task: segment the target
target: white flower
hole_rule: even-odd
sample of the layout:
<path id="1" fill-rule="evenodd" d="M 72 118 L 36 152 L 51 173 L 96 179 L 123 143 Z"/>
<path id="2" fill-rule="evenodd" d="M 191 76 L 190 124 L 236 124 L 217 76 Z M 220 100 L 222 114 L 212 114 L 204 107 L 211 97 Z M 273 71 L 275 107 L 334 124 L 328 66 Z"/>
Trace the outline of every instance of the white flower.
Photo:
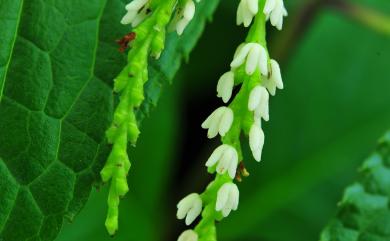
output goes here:
<path id="1" fill-rule="evenodd" d="M 217 96 L 222 98 L 223 102 L 226 103 L 228 102 L 232 95 L 233 88 L 234 84 L 234 72 L 230 71 L 222 75 L 219 80 L 217 86 Z"/>
<path id="2" fill-rule="evenodd" d="M 248 105 L 248 110 L 256 112 L 255 113 L 255 117 L 261 117 L 266 121 L 270 120 L 269 119 L 269 95 L 267 91 L 263 86 L 259 85 L 255 87 L 254 87 L 251 92 L 249 96 Z"/>
<path id="3" fill-rule="evenodd" d="M 125 25 L 130 24 L 134 27 L 135 27 L 145 19 L 148 15 L 148 9 L 146 6 L 149 0 L 133 0 L 133 1 L 126 5 L 125 8 L 128 11 L 123 18 L 122 17 L 121 23 Z"/>
<path id="4" fill-rule="evenodd" d="M 247 27 L 251 24 L 253 17 L 257 14 L 258 10 L 258 0 L 241 0 L 238 7 L 237 12 L 237 17 L 236 21 L 237 25 L 239 25 L 243 23 L 245 27 Z"/>
<path id="5" fill-rule="evenodd" d="M 209 167 L 214 166 L 218 161 L 218 164 L 216 168 L 217 173 L 221 174 L 221 175 L 227 172 L 228 172 L 229 176 L 233 179 L 235 178 L 237 166 L 238 164 L 238 154 L 235 148 L 229 145 L 225 144 L 223 144 L 214 150 L 214 151 L 207 161 L 205 166 Z"/>
<path id="6" fill-rule="evenodd" d="M 224 136 L 229 130 L 233 122 L 234 116 L 233 112 L 230 108 L 226 107 L 222 106 L 224 107 L 220 107 L 213 112 L 201 125 L 203 129 L 208 129 L 208 131 L 207 135 L 210 139 L 215 137 L 218 133 L 222 136 Z"/>
<path id="7" fill-rule="evenodd" d="M 266 16 L 270 19 L 272 25 L 276 27 L 279 30 L 281 30 L 283 25 L 283 17 L 287 16 L 288 14 L 286 8 L 285 8 L 283 0 L 267 0 L 263 11 Z"/>
<path id="8" fill-rule="evenodd" d="M 254 157 L 256 161 L 260 162 L 261 160 L 262 151 L 264 143 L 264 133 L 259 124 L 255 123 L 253 123 L 249 133 L 249 142 L 250 148 Z"/>
<path id="9" fill-rule="evenodd" d="M 226 217 L 230 214 L 231 210 L 237 210 L 238 205 L 239 201 L 239 191 L 237 186 L 233 183 L 226 183 L 222 185 L 218 191 L 216 205 L 216 211 L 221 211 L 224 217 Z"/>
<path id="10" fill-rule="evenodd" d="M 184 6 L 183 10 L 179 12 L 177 18 L 179 18 L 179 19 L 175 24 L 175 28 L 178 35 L 181 35 L 184 31 L 186 27 L 195 15 L 195 5 L 193 1 L 191 0 L 187 0 L 186 4 Z"/>
<path id="11" fill-rule="evenodd" d="M 280 67 L 278 63 L 275 60 L 271 59 L 270 62 L 270 71 L 269 76 L 265 79 L 264 84 L 264 85 L 268 90 L 270 94 L 274 96 L 276 92 L 276 88 L 281 89 L 285 88 L 284 87 L 282 79 Z"/>
<path id="12" fill-rule="evenodd" d="M 198 241 L 198 234 L 194 231 L 190 229 L 185 231 L 179 236 L 179 237 L 177 241 Z"/>
<path id="13" fill-rule="evenodd" d="M 200 194 L 194 193 L 192 193 L 183 198 L 177 205 L 177 218 L 180 219 L 184 219 L 185 217 L 185 221 L 186 225 L 189 225 L 198 217 L 202 210 L 202 200 L 199 195 Z"/>
<path id="14" fill-rule="evenodd" d="M 268 57 L 266 49 L 261 45 L 257 43 L 245 43 L 247 44 L 240 45 L 237 50 L 233 60 L 230 65 L 232 68 L 236 68 L 242 65 L 246 61 L 245 70 L 248 75 L 252 75 L 258 67 L 262 75 L 268 75 Z"/>

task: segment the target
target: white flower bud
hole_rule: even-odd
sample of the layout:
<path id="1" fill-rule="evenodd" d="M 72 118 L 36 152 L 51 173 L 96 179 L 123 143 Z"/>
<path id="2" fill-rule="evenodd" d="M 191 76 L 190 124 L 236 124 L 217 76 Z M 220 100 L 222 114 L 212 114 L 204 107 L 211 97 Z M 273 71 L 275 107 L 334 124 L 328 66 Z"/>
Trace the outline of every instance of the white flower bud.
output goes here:
<path id="1" fill-rule="evenodd" d="M 120 23 L 125 25 L 130 24 L 134 27 L 135 27 L 145 19 L 148 15 L 146 6 L 149 0 L 133 0 L 133 1 L 126 5 L 125 8 L 128 11 L 122 19 Z"/>
<path id="2" fill-rule="evenodd" d="M 275 60 L 271 59 L 270 64 L 270 72 L 268 78 L 267 77 L 264 81 L 264 85 L 268 90 L 270 94 L 274 96 L 276 93 L 276 88 L 281 89 L 285 88 L 284 87 L 282 79 L 280 67 L 278 63 Z"/>
<path id="3" fill-rule="evenodd" d="M 237 19 L 236 21 L 237 25 L 244 24 L 245 27 L 247 27 L 251 24 L 253 17 L 257 14 L 258 10 L 258 0 L 241 0 L 238 7 L 237 12 Z"/>
<path id="4" fill-rule="evenodd" d="M 195 14 L 195 5 L 193 1 L 191 0 L 187 0 L 187 1 L 182 11 L 180 12 L 178 18 L 180 19 L 176 22 L 175 26 L 176 24 L 175 28 L 178 35 L 181 35 L 184 31 L 187 26 L 193 18 Z"/>
<path id="5" fill-rule="evenodd" d="M 233 112 L 230 108 L 226 107 L 220 107 L 214 111 L 202 124 L 202 128 L 204 129 L 208 129 L 208 138 L 214 138 L 218 133 L 222 136 L 224 136 L 229 130 L 233 122 L 234 116 Z"/>
<path id="6" fill-rule="evenodd" d="M 180 201 L 177 206 L 177 218 L 180 219 L 184 219 L 185 217 L 185 221 L 186 225 L 190 225 L 200 214 L 202 210 L 202 200 L 199 195 L 200 194 L 194 193 L 192 193 L 187 196 Z"/>
<path id="7" fill-rule="evenodd" d="M 234 72 L 230 71 L 222 75 L 219 80 L 217 86 L 217 96 L 222 98 L 223 102 L 226 103 L 229 101 L 232 95 L 232 93 L 234 85 Z"/>
<path id="8" fill-rule="evenodd" d="M 234 179 L 236 174 L 236 171 L 238 163 L 238 154 L 235 148 L 229 145 L 225 144 L 223 144 L 214 150 L 214 151 L 207 161 L 206 164 L 207 167 L 211 167 L 217 164 L 216 170 L 219 174 L 223 175 L 224 173 L 228 172 L 230 178 Z"/>
<path id="9" fill-rule="evenodd" d="M 232 68 L 236 68 L 240 66 L 246 62 L 245 70 L 248 75 L 252 75 L 258 67 L 262 75 L 268 75 L 268 57 L 266 49 L 261 45 L 257 43 L 247 43 L 242 46 L 239 46 L 238 50 L 237 50 L 233 60 L 230 65 Z"/>
<path id="10" fill-rule="evenodd" d="M 260 162 L 261 160 L 262 151 L 264 143 L 264 133 L 261 128 L 258 124 L 254 123 L 251 128 L 249 134 L 249 142 L 250 148 L 254 157 L 256 161 Z"/>
<path id="11" fill-rule="evenodd" d="M 276 27 L 279 30 L 281 30 L 283 25 L 283 18 L 288 15 L 286 8 L 285 8 L 283 0 L 266 0 L 266 1 L 263 12 L 270 20 L 272 25 Z"/>
<path id="12" fill-rule="evenodd" d="M 255 87 L 254 87 L 251 92 L 249 96 L 248 103 L 248 110 L 253 111 L 254 111 L 255 115 L 255 119 L 261 117 L 266 121 L 270 120 L 269 119 L 269 95 L 265 88 L 260 85 L 259 85 Z"/>
<path id="13" fill-rule="evenodd" d="M 231 210 L 237 210 L 239 201 L 239 191 L 237 186 L 233 183 L 226 183 L 222 185 L 218 191 L 217 196 L 216 207 L 216 211 L 221 211 L 223 216 L 226 217 L 230 214 Z"/>
<path id="14" fill-rule="evenodd" d="M 191 230 L 187 230 L 183 232 L 179 237 L 177 241 L 198 241 L 198 235 L 195 231 Z"/>

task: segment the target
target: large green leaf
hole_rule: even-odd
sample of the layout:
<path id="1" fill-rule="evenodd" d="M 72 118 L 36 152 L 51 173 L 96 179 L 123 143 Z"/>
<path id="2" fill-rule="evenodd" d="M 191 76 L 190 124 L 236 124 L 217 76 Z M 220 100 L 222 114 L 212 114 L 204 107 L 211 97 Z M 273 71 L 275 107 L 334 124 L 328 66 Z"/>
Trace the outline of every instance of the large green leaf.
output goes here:
<path id="1" fill-rule="evenodd" d="M 385 137 L 381 140 L 377 151 L 368 158 L 360 169 L 360 175 L 357 182 L 346 188 L 342 201 L 338 204 L 339 208 L 336 216 L 324 230 L 321 236 L 321 241 L 360 241 L 367 240 L 384 241 L 390 239 L 390 210 L 389 206 L 390 192 L 390 132 L 388 132 Z"/>
<path id="2" fill-rule="evenodd" d="M 112 80 L 124 65 L 125 57 L 118 53 L 115 41 L 129 31 L 126 27 L 119 26 L 119 21 L 124 11 L 124 1 L 116 0 L 103 1 L 99 0 L 86 1 L 36 0 L 9 0 L 0 2 L 1 43 L 0 50 L 0 84 L 1 88 L 0 117 L 0 239 L 7 241 L 42 240 L 53 240 L 61 229 L 64 217 L 71 219 L 79 212 L 87 200 L 93 184 L 100 179 L 98 174 L 104 162 L 109 147 L 105 143 L 104 133 L 111 119 L 114 102 L 111 87 Z M 199 4 L 196 16 L 185 33 L 179 40 L 174 33 L 169 36 L 167 47 L 160 60 L 151 64 L 151 77 L 146 86 L 146 98 L 138 115 L 139 122 L 149 112 L 151 107 L 156 105 L 162 86 L 170 81 L 179 67 L 182 57 L 187 57 L 200 35 L 207 20 L 213 12 L 218 2 L 214 0 Z"/>

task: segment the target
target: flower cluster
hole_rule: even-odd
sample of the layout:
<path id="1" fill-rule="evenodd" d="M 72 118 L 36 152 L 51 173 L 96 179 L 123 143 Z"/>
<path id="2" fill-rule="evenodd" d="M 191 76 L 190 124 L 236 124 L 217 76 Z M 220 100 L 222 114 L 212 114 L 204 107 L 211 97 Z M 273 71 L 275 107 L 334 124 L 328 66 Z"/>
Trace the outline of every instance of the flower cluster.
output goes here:
<path id="1" fill-rule="evenodd" d="M 265 137 L 262 128 L 262 120 L 269 121 L 269 97 L 276 95 L 276 89 L 284 89 L 279 65 L 275 60 L 270 59 L 266 45 L 265 34 L 265 27 L 266 21 L 270 20 L 271 24 L 281 30 L 283 22 L 283 17 L 288 15 L 282 0 L 240 0 L 237 12 L 237 25 L 242 24 L 246 27 L 251 26 L 247 39 L 243 44 L 239 45 L 230 64 L 230 70 L 221 76 L 217 85 L 217 95 L 225 103 L 232 102 L 227 106 L 222 106 L 213 111 L 202 124 L 202 128 L 207 129 L 207 138 L 213 138 L 220 135 L 222 144 L 215 149 L 205 164 L 209 172 L 216 173 L 216 179 L 211 182 L 203 193 L 199 194 L 194 193 L 189 195 L 179 202 L 177 216 L 180 220 L 186 218 L 186 224 L 190 225 L 200 214 L 202 217 L 194 229 L 185 230 L 179 237 L 177 241 L 216 241 L 215 221 L 228 216 L 232 210 L 237 210 L 239 202 L 239 187 L 234 183 L 235 179 L 239 180 L 248 174 L 243 164 L 240 142 L 240 137 L 242 132 L 249 137 L 249 145 L 254 159 L 260 163 Z M 233 89 L 240 84 L 240 90 L 232 100 Z"/>
<path id="2" fill-rule="evenodd" d="M 195 3 L 191 0 L 167 0 L 161 1 L 156 5 L 154 1 L 148 0 L 134 0 L 125 6 L 126 13 L 120 22 L 123 24 L 130 24 L 133 28 L 131 33 L 118 42 L 121 46 L 120 51 L 125 51 L 127 47 L 131 47 L 128 53 L 128 63 L 119 75 L 115 78 L 114 91 L 120 94 L 120 99 L 114 113 L 112 124 L 106 132 L 107 139 L 112 146 L 112 150 L 103 169 L 100 172 L 103 182 L 110 182 L 110 188 L 108 198 L 108 210 L 105 224 L 108 231 L 112 236 L 118 228 L 118 209 L 120 198 L 128 192 L 127 175 L 131 165 L 127 152 L 127 147 L 128 143 L 135 145 L 140 132 L 138 126 L 135 114 L 135 110 L 140 106 L 144 99 L 144 94 L 143 87 L 148 78 L 148 62 L 149 56 L 159 58 L 163 50 L 169 22 L 180 36 L 195 14 Z M 195 209 L 191 208 L 187 210 L 188 205 L 188 201 L 181 205 L 188 213 L 186 221 L 188 223 L 197 216 L 196 213 L 202 211 L 202 204 L 198 202 Z M 177 217 L 182 217 L 183 213 L 179 213 Z M 176 14 L 173 18 L 174 13 L 176 9 Z"/>

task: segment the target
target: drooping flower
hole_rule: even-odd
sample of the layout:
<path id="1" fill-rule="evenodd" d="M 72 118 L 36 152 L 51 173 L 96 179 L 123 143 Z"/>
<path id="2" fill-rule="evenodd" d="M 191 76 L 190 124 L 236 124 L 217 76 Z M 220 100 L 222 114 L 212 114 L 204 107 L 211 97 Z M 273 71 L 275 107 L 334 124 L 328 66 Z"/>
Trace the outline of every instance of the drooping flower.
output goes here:
<path id="1" fill-rule="evenodd" d="M 263 131 L 258 123 L 253 123 L 255 124 L 252 124 L 249 134 L 249 143 L 252 154 L 255 160 L 259 162 L 261 161 L 262 150 L 263 148 L 265 136 Z"/>
<path id="2" fill-rule="evenodd" d="M 183 198 L 177 205 L 177 218 L 180 219 L 184 219 L 185 217 L 185 221 L 186 225 L 189 225 L 198 217 L 202 210 L 202 200 L 198 193 L 192 193 Z"/>
<path id="3" fill-rule="evenodd" d="M 264 86 L 268 89 L 269 92 L 273 97 L 276 93 L 276 89 L 283 89 L 284 87 L 282 79 L 281 72 L 279 64 L 275 60 L 271 59 L 270 62 L 270 71 L 269 76 L 265 78 L 264 82 Z"/>
<path id="4" fill-rule="evenodd" d="M 194 231 L 190 229 L 185 231 L 179 236 L 177 241 L 198 241 L 198 234 Z"/>
<path id="5" fill-rule="evenodd" d="M 250 93 L 248 101 L 248 110 L 253 111 L 254 111 L 256 117 L 261 117 L 266 121 L 270 120 L 269 119 L 269 95 L 267 91 L 263 86 L 259 85 L 255 87 L 254 87 Z"/>
<path id="6" fill-rule="evenodd" d="M 243 25 L 246 27 L 248 27 L 251 23 L 253 18 L 258 12 L 258 0 L 241 0 L 238 7 L 237 12 L 237 17 L 236 21 L 237 25 L 245 24 Z"/>
<path id="7" fill-rule="evenodd" d="M 226 217 L 229 215 L 232 210 L 237 210 L 239 201 L 239 191 L 237 185 L 233 183 L 224 183 L 219 189 L 217 195 L 216 207 L 216 211 L 221 211 L 223 216 Z"/>
<path id="8" fill-rule="evenodd" d="M 246 43 L 239 46 L 233 59 L 230 65 L 233 69 L 238 67 L 245 63 L 245 70 L 248 75 L 252 75 L 256 70 L 258 68 L 263 76 L 268 74 L 268 57 L 266 49 L 258 43 Z"/>
<path id="9" fill-rule="evenodd" d="M 267 0 L 265 4 L 263 12 L 270 20 L 271 24 L 277 28 L 279 30 L 281 30 L 283 26 L 283 18 L 288 15 L 286 8 L 285 8 L 283 0 Z"/>
<path id="10" fill-rule="evenodd" d="M 193 18 L 195 14 L 195 5 L 193 1 L 191 0 L 187 0 L 183 8 L 184 9 L 179 10 L 176 17 L 175 18 L 177 19 L 174 25 L 175 25 L 175 29 L 178 35 L 182 35 L 182 34 L 187 26 Z"/>
<path id="11" fill-rule="evenodd" d="M 125 8 L 127 12 L 123 18 L 122 17 L 121 23 L 125 25 L 130 24 L 134 27 L 135 27 L 145 19 L 148 15 L 148 9 L 147 5 L 149 0 L 133 0 L 133 1 L 126 5 Z"/>
<path id="12" fill-rule="evenodd" d="M 225 144 L 223 144 L 214 150 L 214 151 L 207 161 L 206 164 L 207 167 L 211 167 L 217 164 L 216 171 L 221 175 L 227 172 L 233 180 L 235 176 L 238 163 L 238 154 L 235 148 L 229 145 Z"/>
<path id="13" fill-rule="evenodd" d="M 222 75 L 219 80 L 217 86 L 217 96 L 222 98 L 223 102 L 226 103 L 230 100 L 232 93 L 234 85 L 234 73 L 233 71 L 229 71 Z"/>
<path id="14" fill-rule="evenodd" d="M 207 135 L 210 139 L 215 137 L 218 133 L 222 136 L 224 136 L 229 130 L 233 122 L 234 116 L 233 111 L 228 107 L 223 107 L 225 106 L 221 107 L 220 107 L 213 112 L 201 125 L 203 129 L 208 129 L 208 133 Z"/>

